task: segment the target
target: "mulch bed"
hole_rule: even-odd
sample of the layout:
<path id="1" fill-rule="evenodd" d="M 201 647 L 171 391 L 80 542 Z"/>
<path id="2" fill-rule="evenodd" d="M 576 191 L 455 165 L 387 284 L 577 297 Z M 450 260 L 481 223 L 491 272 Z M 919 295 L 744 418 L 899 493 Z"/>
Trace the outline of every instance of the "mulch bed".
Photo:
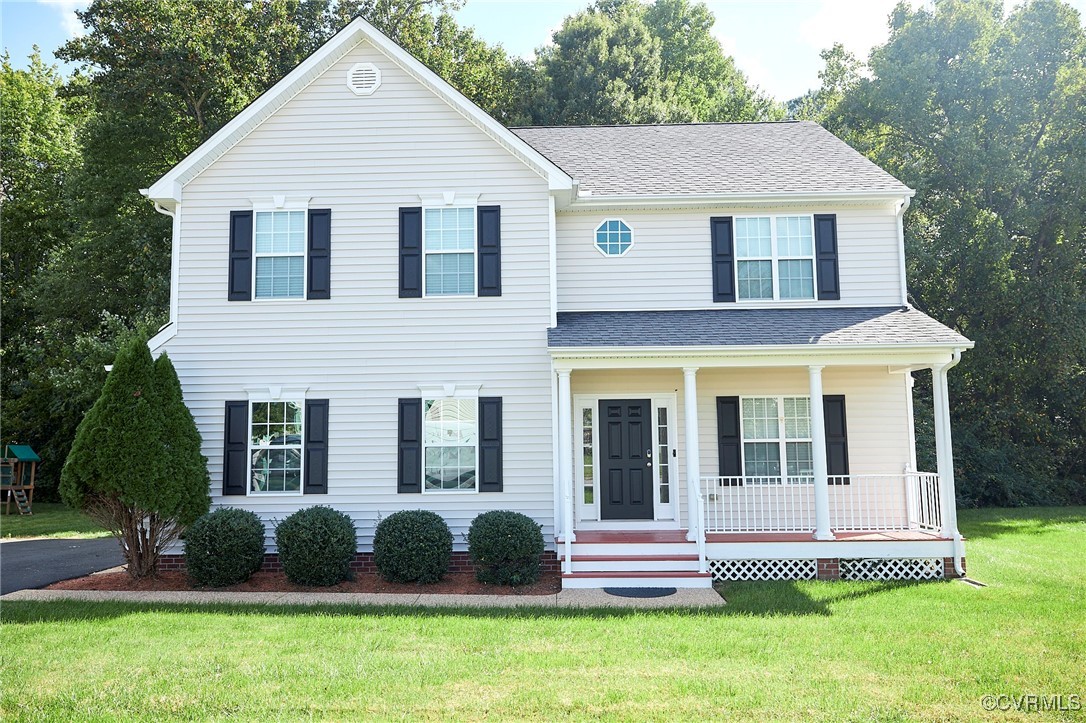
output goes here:
<path id="1" fill-rule="evenodd" d="M 479 583 L 471 573 L 454 573 L 446 575 L 442 581 L 428 585 L 388 583 L 375 573 L 356 573 L 354 580 L 327 587 L 309 587 L 296 585 L 288 581 L 282 572 L 257 572 L 245 583 L 212 590 L 240 592 L 313 592 L 431 594 L 544 595 L 556 594 L 561 588 L 561 579 L 557 573 L 544 573 L 537 583 L 516 588 Z M 51 584 L 47 589 L 129 591 L 188 591 L 209 589 L 192 587 L 184 571 L 161 572 L 157 578 L 134 581 L 124 572 L 99 573 Z"/>

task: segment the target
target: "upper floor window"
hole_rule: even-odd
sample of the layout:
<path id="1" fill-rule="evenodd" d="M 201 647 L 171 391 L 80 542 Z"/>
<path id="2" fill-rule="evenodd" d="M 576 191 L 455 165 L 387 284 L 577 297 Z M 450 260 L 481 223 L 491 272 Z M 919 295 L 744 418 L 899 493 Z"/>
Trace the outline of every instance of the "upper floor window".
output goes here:
<path id="1" fill-rule="evenodd" d="M 595 245 L 600 252 L 608 256 L 622 256 L 631 248 L 633 237 L 632 229 L 624 221 L 617 219 L 604 220 L 597 228 L 595 235 Z"/>
<path id="2" fill-rule="evenodd" d="M 306 211 L 259 211 L 255 213 L 254 274 L 255 299 L 293 298 L 303 298 L 305 294 L 306 233 L 305 228 Z"/>
<path id="3" fill-rule="evenodd" d="M 735 225 L 738 300 L 815 299 L 814 263 L 814 239 L 812 217 L 807 215 L 788 216 L 736 217 Z"/>
<path id="4" fill-rule="evenodd" d="M 301 402 L 286 401 L 250 402 L 250 440 L 249 444 L 250 474 L 250 494 L 271 493 L 301 493 L 302 489 L 303 421 L 303 406 Z"/>
<path id="5" fill-rule="evenodd" d="M 476 293 L 475 280 L 476 258 L 476 211 L 474 207 L 424 208 L 423 217 L 424 290 L 424 296 L 459 295 L 472 295 Z"/>

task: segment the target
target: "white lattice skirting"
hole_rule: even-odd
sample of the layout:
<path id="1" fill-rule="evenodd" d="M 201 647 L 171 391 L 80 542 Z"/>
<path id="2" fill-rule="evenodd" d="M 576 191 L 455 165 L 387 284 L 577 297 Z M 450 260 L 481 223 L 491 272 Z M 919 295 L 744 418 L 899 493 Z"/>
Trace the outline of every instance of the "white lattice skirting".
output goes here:
<path id="1" fill-rule="evenodd" d="M 817 578 L 817 561 L 813 559 L 742 559 L 740 560 L 712 560 L 708 561 L 710 571 L 715 579 L 725 581 L 754 580 L 808 580 Z"/>
<path id="2" fill-rule="evenodd" d="M 839 563 L 841 580 L 921 580 L 940 579 L 944 577 L 944 561 L 940 558 L 923 558 L 919 559 L 841 559 Z"/>

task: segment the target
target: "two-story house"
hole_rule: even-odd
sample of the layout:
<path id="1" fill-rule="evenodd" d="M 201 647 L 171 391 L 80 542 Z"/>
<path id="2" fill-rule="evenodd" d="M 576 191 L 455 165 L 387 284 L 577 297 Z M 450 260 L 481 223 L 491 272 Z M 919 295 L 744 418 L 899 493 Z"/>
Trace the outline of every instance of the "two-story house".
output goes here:
<path id="1" fill-rule="evenodd" d="M 174 221 L 170 321 L 150 343 L 174 360 L 209 459 L 214 505 L 250 508 L 266 521 L 272 555 L 272 524 L 300 507 L 324 503 L 349 514 L 356 522 L 360 560 L 368 556 L 376 520 L 395 511 L 422 507 L 443 515 L 458 541 L 480 511 L 510 508 L 540 523 L 567 586 L 708 586 L 713 578 L 936 577 L 961 573 L 962 545 L 956 527 L 946 374 L 971 342 L 907 303 L 902 222 L 912 191 L 819 126 L 805 122 L 509 129 L 501 125 L 361 18 L 354 21 L 143 193 Z M 911 385 L 915 370 L 932 370 L 939 462 L 934 473 L 916 470 Z"/>

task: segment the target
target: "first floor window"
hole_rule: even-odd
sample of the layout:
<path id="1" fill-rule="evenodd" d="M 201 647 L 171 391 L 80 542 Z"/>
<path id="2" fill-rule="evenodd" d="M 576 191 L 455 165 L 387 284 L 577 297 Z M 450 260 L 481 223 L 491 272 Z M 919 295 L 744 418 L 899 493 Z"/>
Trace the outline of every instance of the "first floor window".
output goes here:
<path id="1" fill-rule="evenodd" d="M 810 415 L 810 402 L 808 397 L 746 397 L 741 400 L 744 474 L 752 484 L 813 484 L 813 456 Z"/>
<path id="2" fill-rule="evenodd" d="M 303 404 L 299 402 L 251 402 L 250 410 L 250 493 L 300 493 L 302 488 L 302 446 Z"/>
<path id="3" fill-rule="evenodd" d="M 476 472 L 477 446 L 477 399 L 444 398 L 423 400 L 424 491 L 475 491 L 477 479 Z"/>
<path id="4" fill-rule="evenodd" d="M 306 246 L 305 211 L 277 211 L 259 212 L 255 212 L 254 237 L 254 250 L 255 298 L 303 298 L 305 291 L 305 252 Z"/>
<path id="5" fill-rule="evenodd" d="M 476 211 L 474 207 L 451 207 L 447 208 L 426 208 L 423 212 L 424 294 L 428 296 L 461 295 L 471 295 L 475 293 L 476 243 Z"/>
<path id="6" fill-rule="evenodd" d="M 593 407 L 582 407 L 582 444 L 583 494 L 583 501 L 586 506 L 594 505 L 594 455 L 593 432 Z"/>
<path id="7" fill-rule="evenodd" d="M 809 300 L 815 298 L 814 283 L 814 245 L 813 220 L 810 215 L 792 216 L 740 217 L 735 219 L 735 240 L 738 300 Z"/>

